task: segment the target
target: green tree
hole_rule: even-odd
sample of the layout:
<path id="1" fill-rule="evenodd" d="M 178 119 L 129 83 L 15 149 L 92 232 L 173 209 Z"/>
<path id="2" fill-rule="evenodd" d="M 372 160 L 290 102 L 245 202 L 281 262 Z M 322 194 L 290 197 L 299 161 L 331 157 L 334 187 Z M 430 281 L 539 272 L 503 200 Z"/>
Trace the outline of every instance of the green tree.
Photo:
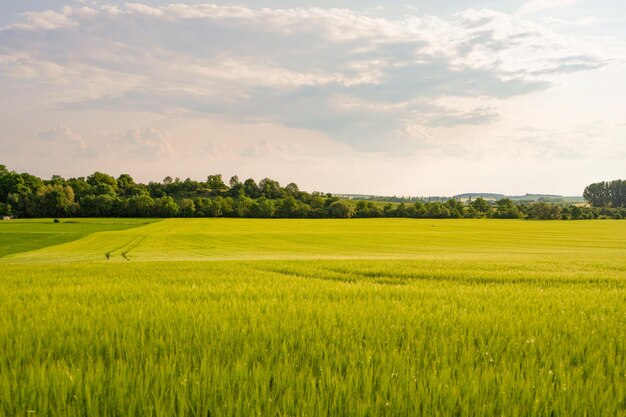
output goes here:
<path id="1" fill-rule="evenodd" d="M 299 217 L 297 214 L 298 206 L 297 202 L 293 196 L 288 196 L 290 197 L 283 198 L 277 201 L 276 214 L 277 217 L 286 218 L 292 218 Z"/>
<path id="2" fill-rule="evenodd" d="M 238 215 L 235 211 L 235 204 L 233 199 L 229 197 L 217 197 L 214 201 L 214 203 L 218 204 L 220 208 L 221 212 L 220 216 L 231 217 Z"/>
<path id="3" fill-rule="evenodd" d="M 450 218 L 450 212 L 448 208 L 444 204 L 440 202 L 431 202 L 426 204 L 425 209 L 426 207 L 426 216 L 429 218 Z"/>
<path id="4" fill-rule="evenodd" d="M 251 217 L 260 218 L 270 218 L 274 217 L 276 210 L 275 206 L 273 201 L 262 197 L 253 202 L 249 213 Z"/>
<path id="5" fill-rule="evenodd" d="M 255 199 L 260 197 L 261 195 L 261 191 L 254 179 L 250 178 L 249 178 L 244 181 L 244 187 L 245 195 L 251 198 Z"/>
<path id="6" fill-rule="evenodd" d="M 229 183 L 230 188 L 229 193 L 230 196 L 236 198 L 246 194 L 244 184 L 240 182 L 238 176 L 235 175 L 230 178 Z"/>
<path id="7" fill-rule="evenodd" d="M 410 217 L 421 218 L 427 217 L 426 216 L 426 207 L 424 203 L 422 201 L 418 200 L 413 205 L 408 208 L 408 210 Z"/>
<path id="8" fill-rule="evenodd" d="M 286 186 L 285 186 L 284 190 L 288 196 L 292 196 L 296 198 L 299 196 L 299 187 L 294 183 L 290 183 Z"/>
<path id="9" fill-rule="evenodd" d="M 354 213 L 353 207 L 342 201 L 336 201 L 329 205 L 329 215 L 334 218 L 351 218 Z"/>
<path id="10" fill-rule="evenodd" d="M 99 195 L 87 195 L 80 200 L 80 215 L 86 217 L 109 217 L 113 216 L 113 208 L 116 206 L 117 198 L 109 194 L 101 194 Z"/>
<path id="11" fill-rule="evenodd" d="M 178 214 L 179 208 L 173 198 L 169 196 L 165 196 L 154 200 L 154 212 L 156 217 L 167 218 L 175 217 Z"/>
<path id="12" fill-rule="evenodd" d="M 285 191 L 281 188 L 279 183 L 277 181 L 265 178 L 259 182 L 259 187 L 261 194 L 267 198 L 272 199 L 276 199 L 284 197 L 286 195 Z"/>
<path id="13" fill-rule="evenodd" d="M 611 201 L 609 190 L 609 185 L 605 182 L 591 184 L 584 189 L 583 196 L 593 207 L 608 207 Z"/>
<path id="14" fill-rule="evenodd" d="M 121 174 L 117 179 L 117 183 L 118 189 L 121 195 L 129 195 L 131 190 L 136 189 L 137 185 L 132 177 L 128 174 Z"/>
<path id="15" fill-rule="evenodd" d="M 573 206 L 570 211 L 570 216 L 572 220 L 578 220 L 583 218 L 584 214 L 582 208 L 578 206 Z"/>
<path id="16" fill-rule="evenodd" d="M 209 190 L 211 195 L 216 196 L 225 194 L 229 189 L 224 182 L 220 173 L 215 175 L 208 175 L 206 184 Z"/>
<path id="17" fill-rule="evenodd" d="M 36 200 L 40 215 L 47 217 L 63 217 L 68 214 L 75 204 L 74 199 L 74 193 L 71 187 L 58 184 L 50 184 L 39 187 Z"/>
<path id="18" fill-rule="evenodd" d="M 244 195 L 239 197 L 235 202 L 235 212 L 237 217 L 245 218 L 250 216 L 250 212 L 254 202 L 252 199 Z"/>
<path id="19" fill-rule="evenodd" d="M 615 180 L 608 183 L 610 201 L 611 207 L 619 208 L 626 207 L 626 181 L 620 180 Z"/>
<path id="20" fill-rule="evenodd" d="M 196 209 L 195 204 L 193 200 L 188 198 L 184 198 L 178 203 L 179 209 L 179 210 L 178 214 L 182 217 L 193 217 L 195 214 Z"/>
<path id="21" fill-rule="evenodd" d="M 75 196 L 75 200 L 80 201 L 84 196 L 92 194 L 92 186 L 86 181 L 84 177 L 79 177 L 77 178 L 71 178 L 67 180 L 67 184 L 73 189 Z"/>
<path id="22" fill-rule="evenodd" d="M 220 205 L 219 201 L 204 197 L 200 197 L 193 200 L 196 208 L 196 216 L 201 217 L 218 217 L 222 215 L 221 205 Z"/>
<path id="23" fill-rule="evenodd" d="M 470 203 L 470 207 L 480 216 L 486 216 L 491 212 L 491 208 L 490 204 L 486 200 L 481 197 L 479 197 Z"/>
<path id="24" fill-rule="evenodd" d="M 365 201 L 361 200 L 357 202 L 355 211 L 354 216 L 357 217 L 367 218 L 376 217 L 383 217 L 383 209 L 379 206 L 370 201 Z M 385 206 L 385 214 L 389 216 L 394 215 L 393 207 L 390 203 Z"/>
<path id="25" fill-rule="evenodd" d="M 522 214 L 519 209 L 515 205 L 512 200 L 506 198 L 502 198 L 496 202 L 496 210 L 493 216 L 497 218 L 508 219 L 517 219 L 522 217 Z"/>
<path id="26" fill-rule="evenodd" d="M 462 202 L 455 199 L 451 198 L 444 203 L 444 206 L 449 210 L 451 219 L 452 218 L 459 218 L 463 216 L 464 212 L 464 206 Z"/>
<path id="27" fill-rule="evenodd" d="M 106 194 L 115 195 L 118 190 L 118 184 L 116 179 L 112 176 L 104 173 L 98 172 L 94 172 L 93 174 L 87 177 L 86 182 L 94 188 L 94 194 L 98 195 L 101 194 Z M 100 189 L 107 190 L 112 189 L 114 192 L 96 192 L 95 190 L 100 186 L 109 186 L 107 187 L 100 187 Z"/>
<path id="28" fill-rule="evenodd" d="M 561 208 L 557 205 L 544 202 L 536 202 L 531 207 L 530 214 L 530 218 L 540 220 L 556 220 L 561 219 Z"/>
<path id="29" fill-rule="evenodd" d="M 124 215 L 131 217 L 151 217 L 153 214 L 154 200 L 146 193 L 140 193 L 132 196 L 125 200 L 124 207 Z"/>

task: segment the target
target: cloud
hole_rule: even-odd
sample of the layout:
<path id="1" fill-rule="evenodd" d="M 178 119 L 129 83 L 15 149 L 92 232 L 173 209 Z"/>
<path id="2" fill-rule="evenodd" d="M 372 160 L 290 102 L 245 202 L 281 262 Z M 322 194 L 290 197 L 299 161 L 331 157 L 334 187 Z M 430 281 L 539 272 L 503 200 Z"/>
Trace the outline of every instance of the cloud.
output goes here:
<path id="1" fill-rule="evenodd" d="M 124 133 L 119 135 L 119 138 L 123 143 L 131 145 L 135 153 L 150 158 L 171 157 L 173 153 L 172 145 L 173 141 L 169 133 L 166 131 L 153 128 L 141 129 L 134 127 L 129 129 Z"/>
<path id="2" fill-rule="evenodd" d="M 530 14 L 539 12 L 544 10 L 549 9 L 575 4 L 578 0 L 530 0 L 523 5 L 518 11 L 518 13 L 523 14 Z"/>
<path id="3" fill-rule="evenodd" d="M 500 119 L 500 115 L 496 108 L 485 106 L 483 106 L 469 111 L 463 112 L 453 110 L 446 113 L 441 111 L 436 113 L 424 115 L 424 125 L 431 127 L 451 127 L 473 125 L 480 125 L 489 123 Z"/>
<path id="4" fill-rule="evenodd" d="M 284 146 L 276 146 L 268 139 L 259 139 L 252 146 L 244 148 L 240 153 L 240 156 L 247 158 L 257 159 L 261 159 L 265 160 L 274 158 L 279 155 L 284 154 L 285 150 Z"/>
<path id="5" fill-rule="evenodd" d="M 514 156 L 530 159 L 563 159 L 580 160 L 599 159 L 603 160 L 618 159 L 626 157 L 626 145 L 623 139 L 626 133 L 625 129 L 621 126 L 599 121 L 591 123 L 577 123 L 569 126 L 547 129 L 540 129 L 529 127 L 518 129 L 516 134 L 507 140 L 516 145 Z M 602 142 L 602 146 L 597 145 Z"/>
<path id="6" fill-rule="evenodd" d="M 557 18 L 551 17 L 547 17 L 543 20 L 548 24 L 554 25 L 569 26 L 573 27 L 578 26 L 583 27 L 588 26 L 592 26 L 603 22 L 607 20 L 598 17 L 592 16 L 585 16 L 587 17 L 582 17 L 575 20 L 568 20 Z"/>
<path id="7" fill-rule="evenodd" d="M 82 152 L 87 151 L 88 147 L 87 145 L 80 135 L 64 125 L 61 125 L 53 129 L 41 132 L 37 134 L 37 138 L 53 142 L 68 144 L 72 145 L 76 149 Z"/>
<path id="8" fill-rule="evenodd" d="M 245 123 L 270 123 L 320 132 L 360 150 L 386 152 L 394 145 L 408 152 L 422 147 L 424 129 L 491 123 L 498 119 L 497 101 L 551 88 L 561 74 L 598 69 L 610 62 L 599 44 L 560 35 L 524 17 L 528 13 L 570 2 L 532 0 L 521 8 L 521 14 L 508 14 L 482 9 L 469 9 L 448 18 L 414 14 L 395 20 L 338 8 L 258 8 L 210 4 L 171 4 L 158 7 L 140 3 L 129 3 L 119 6 L 85 1 L 81 7 L 65 7 L 57 11 L 29 12 L 22 21 L 0 28 L 0 72 L 13 79 L 21 79 L 40 90 L 46 105 L 56 109 L 136 111 L 166 114 L 185 112 Z M 124 139 L 151 155 L 170 156 L 173 144 L 167 133 L 137 129 L 124 133 Z M 479 102 L 464 106 L 434 104 L 447 97 L 472 98 Z"/>
<path id="9" fill-rule="evenodd" d="M 217 142 L 208 142 L 204 144 L 202 151 L 206 154 L 209 161 L 221 161 L 229 158 L 232 156 L 232 152 L 231 148 L 221 143 Z"/>

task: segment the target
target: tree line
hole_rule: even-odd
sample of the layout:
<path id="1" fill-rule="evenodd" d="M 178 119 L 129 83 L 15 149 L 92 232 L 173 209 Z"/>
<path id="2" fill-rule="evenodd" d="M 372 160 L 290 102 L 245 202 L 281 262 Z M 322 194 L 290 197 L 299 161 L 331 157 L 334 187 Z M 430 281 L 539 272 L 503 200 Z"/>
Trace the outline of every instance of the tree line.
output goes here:
<path id="1" fill-rule="evenodd" d="M 626 207 L 626 180 L 615 180 L 608 182 L 600 182 L 591 184 L 586 187 L 583 193 L 583 197 L 594 207 L 605 207 L 622 208 Z"/>
<path id="2" fill-rule="evenodd" d="M 162 182 L 137 183 L 128 173 L 116 177 L 98 171 L 86 177 L 65 179 L 56 175 L 48 180 L 26 173 L 17 173 L 0 164 L 0 215 L 29 218 L 44 217 L 237 217 L 264 218 L 340 218 L 361 217 L 460 218 L 478 218 L 583 219 L 605 217 L 626 218 L 626 209 L 567 206 L 547 203 L 517 204 L 505 197 L 492 204 L 481 197 L 467 202 L 453 199 L 442 202 L 379 203 L 370 201 L 346 201 L 330 194 L 301 191 L 294 182 L 282 187 L 278 181 L 266 178 L 258 182 L 251 178 L 241 181 L 234 175 L 226 184 L 221 175 L 209 175 L 205 181 L 166 177 Z"/>

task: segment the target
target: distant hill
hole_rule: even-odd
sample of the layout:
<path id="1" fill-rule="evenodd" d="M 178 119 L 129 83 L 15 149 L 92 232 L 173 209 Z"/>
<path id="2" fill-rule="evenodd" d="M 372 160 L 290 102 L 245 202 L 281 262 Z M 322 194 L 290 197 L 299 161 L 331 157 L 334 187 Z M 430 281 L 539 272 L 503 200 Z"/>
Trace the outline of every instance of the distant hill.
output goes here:
<path id="1" fill-rule="evenodd" d="M 502 194 L 488 193 L 463 193 L 465 194 L 461 194 L 453 196 L 455 199 L 465 200 L 474 199 L 478 197 L 480 197 L 486 200 L 498 200 L 506 197 L 506 196 Z"/>
<path id="2" fill-rule="evenodd" d="M 451 198 L 463 201 L 473 200 L 479 197 L 489 201 L 496 201 L 503 198 L 508 198 L 514 201 L 521 202 L 537 202 L 541 201 L 559 203 L 581 203 L 586 201 L 582 196 L 566 196 L 547 194 L 527 194 L 519 196 L 507 196 L 503 194 L 493 193 L 483 193 L 477 192 L 475 193 L 465 193 L 452 196 L 433 196 L 421 197 L 379 196 L 359 194 L 332 194 L 335 196 L 343 199 L 352 200 L 363 200 L 389 202 L 413 202 L 418 200 L 425 201 L 439 201 L 443 202 Z"/>
<path id="3" fill-rule="evenodd" d="M 471 197 L 473 199 L 479 197 L 481 197 L 487 200 L 497 200 L 503 198 L 508 198 L 514 201 L 533 202 L 543 201 L 548 202 L 557 202 L 574 203 L 585 202 L 585 199 L 581 196 L 566 196 L 547 194 L 527 194 L 520 196 L 506 196 L 502 194 L 486 193 L 465 193 L 463 194 L 455 195 L 454 198 L 463 200 L 467 200 Z"/>

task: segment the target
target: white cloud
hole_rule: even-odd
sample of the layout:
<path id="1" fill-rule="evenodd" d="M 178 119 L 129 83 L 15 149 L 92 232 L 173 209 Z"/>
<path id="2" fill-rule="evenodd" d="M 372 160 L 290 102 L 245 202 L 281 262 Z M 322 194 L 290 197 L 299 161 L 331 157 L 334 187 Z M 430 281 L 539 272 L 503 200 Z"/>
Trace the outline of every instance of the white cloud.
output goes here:
<path id="1" fill-rule="evenodd" d="M 81 151 L 86 151 L 88 147 L 84 140 L 80 135 L 64 125 L 61 125 L 56 128 L 38 133 L 37 136 L 39 139 L 43 139 L 47 141 L 69 144 Z"/>
<path id="2" fill-rule="evenodd" d="M 245 148 L 241 151 L 240 155 L 246 158 L 261 159 L 268 160 L 285 153 L 285 148 L 282 146 L 275 146 L 270 139 L 259 139 L 250 147 Z"/>
<path id="3" fill-rule="evenodd" d="M 553 25 L 567 26 L 574 27 L 583 27 L 592 26 L 604 22 L 606 19 L 599 18 L 594 16 L 586 16 L 574 20 L 570 20 L 562 19 L 551 17 L 547 17 L 543 20 L 548 24 Z"/>
<path id="4" fill-rule="evenodd" d="M 173 154 L 173 146 L 172 148 L 173 139 L 167 131 L 161 130 L 153 128 L 142 129 L 135 127 L 129 129 L 118 137 L 125 143 L 133 146 L 135 153 L 151 158 L 164 157 L 171 157 Z"/>
<path id="5" fill-rule="evenodd" d="M 225 144 L 217 142 L 208 142 L 204 144 L 202 151 L 207 155 L 207 159 L 212 162 L 217 161 L 222 161 L 228 159 L 232 157 L 233 153 L 231 148 Z"/>
<path id="6" fill-rule="evenodd" d="M 523 14 L 530 14 L 539 12 L 545 10 L 560 7 L 567 6 L 575 4 L 578 0 L 530 0 L 523 5 L 518 11 L 518 13 Z"/>
<path id="7" fill-rule="evenodd" d="M 615 40 L 559 35 L 557 24 L 547 28 L 532 18 L 531 13 L 572 3 L 564 0 L 532 0 L 512 15 L 485 9 L 469 9 L 446 18 L 416 14 L 397 19 L 376 17 L 376 10 L 366 14 L 347 9 L 306 7 L 278 9 L 208 4 L 174 4 L 158 6 L 130 2 L 120 6 L 89 1 L 78 7 L 65 7 L 58 11 L 28 12 L 23 21 L 0 29 L 0 70 L 7 84 L 19 82 L 38 90 L 44 107 L 65 110 L 144 112 L 163 115 L 190 114 L 242 123 L 265 123 L 321 133 L 363 151 L 409 153 L 438 145 L 439 137 L 431 132 L 435 129 L 491 125 L 502 119 L 501 103 L 513 97 L 544 91 L 559 82 L 564 74 L 594 70 L 609 65 L 624 49 L 615 47 Z M 174 143 L 166 129 L 132 129 L 116 137 L 153 157 L 173 156 Z M 258 144 L 249 147 L 249 154 L 260 154 L 264 147 Z M 215 158 L 221 157 L 217 147 L 208 151 Z"/>

